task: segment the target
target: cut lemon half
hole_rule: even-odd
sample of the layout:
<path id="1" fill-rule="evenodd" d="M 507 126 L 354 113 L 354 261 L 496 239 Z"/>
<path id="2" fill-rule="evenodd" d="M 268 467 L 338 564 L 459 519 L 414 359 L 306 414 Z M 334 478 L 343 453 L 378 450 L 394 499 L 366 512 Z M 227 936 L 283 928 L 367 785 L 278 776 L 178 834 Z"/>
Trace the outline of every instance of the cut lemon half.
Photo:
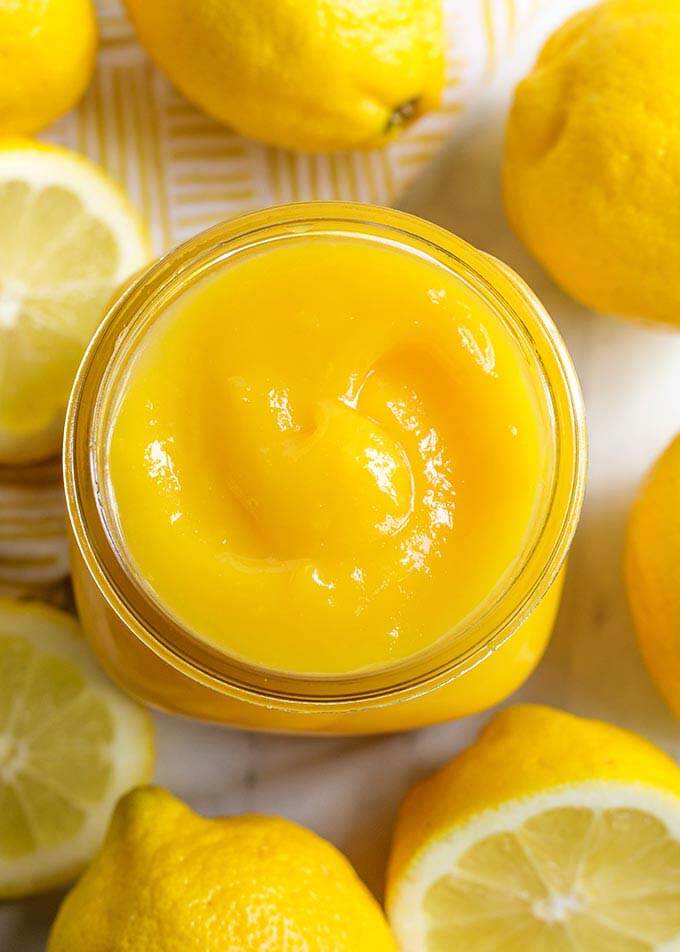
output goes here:
<path id="1" fill-rule="evenodd" d="M 88 160 L 66 149 L 25 140 L 0 140 L 0 462 L 23 462 L 47 457 L 58 453 L 65 408 L 73 378 L 86 345 L 99 324 L 108 301 L 122 282 L 146 263 L 150 256 L 150 243 L 142 221 L 121 190 Z"/>
<path id="2" fill-rule="evenodd" d="M 402 952 L 586 952 L 669 952 L 680 948 L 680 769 L 667 756 L 644 740 L 614 727 L 537 706 L 516 706 L 496 716 L 475 744 L 442 770 L 412 790 L 403 805 L 396 831 L 388 883 L 388 912 Z"/>
<path id="3" fill-rule="evenodd" d="M 143 709 L 122 694 L 102 674 L 91 655 L 75 621 L 65 613 L 43 605 L 0 599 L 0 898 L 18 897 L 54 887 L 70 880 L 92 856 L 102 840 L 113 809 L 120 796 L 134 786 L 149 779 L 155 762 L 151 720 Z"/>

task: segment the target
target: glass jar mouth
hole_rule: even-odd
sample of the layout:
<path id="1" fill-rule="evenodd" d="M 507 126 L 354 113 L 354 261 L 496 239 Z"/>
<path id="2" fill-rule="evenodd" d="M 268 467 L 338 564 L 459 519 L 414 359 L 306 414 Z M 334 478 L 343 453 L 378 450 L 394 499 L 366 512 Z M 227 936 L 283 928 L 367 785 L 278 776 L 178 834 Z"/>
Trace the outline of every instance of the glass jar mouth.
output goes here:
<path id="1" fill-rule="evenodd" d="M 130 631 L 176 670 L 214 690 L 262 705 L 288 710 L 323 711 L 377 707 L 423 694 L 456 678 L 496 650 L 536 608 L 561 569 L 576 527 L 584 493 L 587 451 L 583 401 L 570 356 L 550 318 L 528 287 L 509 268 L 441 228 L 400 211 L 341 203 L 307 203 L 268 209 L 217 226 L 193 238 L 152 265 L 112 305 L 83 358 L 69 402 L 64 441 L 64 474 L 68 510 L 75 544 L 106 602 Z M 532 540 L 491 600 L 420 653 L 387 665 L 339 675 L 290 674 L 253 665 L 204 642 L 182 626 L 134 578 L 111 529 L 102 461 L 116 370 L 147 328 L 186 287 L 238 252 L 304 234 L 350 235 L 391 243 L 434 260 L 462 279 L 498 314 L 519 341 L 541 378 L 554 439 L 554 458 L 541 523 Z"/>

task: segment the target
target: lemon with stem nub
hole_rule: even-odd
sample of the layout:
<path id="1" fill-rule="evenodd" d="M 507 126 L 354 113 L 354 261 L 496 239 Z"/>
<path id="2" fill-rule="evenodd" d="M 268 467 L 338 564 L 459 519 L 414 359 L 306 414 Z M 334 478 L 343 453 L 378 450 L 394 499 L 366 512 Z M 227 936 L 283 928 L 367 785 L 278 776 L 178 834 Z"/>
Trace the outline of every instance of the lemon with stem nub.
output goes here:
<path id="1" fill-rule="evenodd" d="M 444 33 L 442 0 L 279 0 L 125 0 L 140 39 L 160 67 L 191 101 L 241 134 L 274 145 L 300 151 L 322 151 L 379 146 L 419 116 L 438 105 L 444 81 Z"/>
<path id="2" fill-rule="evenodd" d="M 0 900 L 50 889 L 69 881 L 89 861 L 102 840 L 114 805 L 124 792 L 150 777 L 155 759 L 151 720 L 141 707 L 120 693 L 99 670 L 73 618 L 49 606 L 0 599 Z"/>
<path id="3" fill-rule="evenodd" d="M 615 950 L 619 952 L 660 952 L 680 947 L 680 768 L 652 744 L 624 730 L 540 706 L 517 705 L 495 716 L 474 745 L 409 793 L 402 807 L 394 838 L 388 882 L 388 912 L 402 952 L 488 952 L 495 949 L 505 952 L 554 952 Z"/>
<path id="4" fill-rule="evenodd" d="M 331 844 L 296 824 L 281 818 L 251 815 L 204 819 L 161 788 L 140 788 L 124 798 L 116 810 L 105 843 L 85 875 L 65 899 L 52 930 L 48 946 L 49 952 L 234 952 L 396 952 L 396 947 L 381 910 L 347 861 Z"/>

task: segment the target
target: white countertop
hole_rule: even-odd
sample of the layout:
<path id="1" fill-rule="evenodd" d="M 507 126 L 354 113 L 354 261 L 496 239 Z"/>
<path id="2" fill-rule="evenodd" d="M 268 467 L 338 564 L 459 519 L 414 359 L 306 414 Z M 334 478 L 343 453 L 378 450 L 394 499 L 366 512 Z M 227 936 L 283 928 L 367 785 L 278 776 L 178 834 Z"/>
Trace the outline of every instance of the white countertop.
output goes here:
<path id="1" fill-rule="evenodd" d="M 498 172 L 502 131 L 502 94 L 497 89 L 401 206 L 435 221 L 509 263 L 530 283 L 555 319 L 572 352 L 585 392 L 591 439 L 591 469 L 585 509 L 572 554 L 561 612 L 551 644 L 537 672 L 513 698 L 552 704 L 638 730 L 680 759 L 680 730 L 660 700 L 641 666 L 626 606 L 621 570 L 623 540 L 629 503 L 643 471 L 680 426 L 680 333 L 652 330 L 593 315 L 566 298 L 539 269 L 509 231 L 501 209 Z M 156 779 L 205 814 L 253 811 L 282 814 L 311 827 L 344 849 L 370 887 L 380 895 L 391 828 L 397 803 L 410 783 L 443 762 L 470 741 L 487 715 L 394 737 L 327 740 L 284 738 L 230 731 L 157 715 L 159 759 Z M 0 952 L 37 952 L 42 949 L 60 897 L 48 896 L 0 908 Z"/>

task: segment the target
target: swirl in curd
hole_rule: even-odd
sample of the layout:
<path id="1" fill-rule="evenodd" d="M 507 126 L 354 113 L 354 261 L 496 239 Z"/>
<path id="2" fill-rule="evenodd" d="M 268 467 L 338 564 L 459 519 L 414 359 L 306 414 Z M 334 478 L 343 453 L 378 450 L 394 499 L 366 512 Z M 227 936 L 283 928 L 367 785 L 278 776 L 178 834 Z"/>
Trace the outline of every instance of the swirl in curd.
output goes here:
<path id="1" fill-rule="evenodd" d="M 108 445 L 109 484 L 123 552 L 165 609 L 199 638 L 253 664 L 292 673 L 343 674 L 408 658 L 447 634 L 495 593 L 528 545 L 548 462 L 540 398 L 518 343 L 497 315 L 464 281 L 433 260 L 400 247 L 363 238 L 301 235 L 228 260 L 180 297 L 152 324 L 121 387 Z"/>

